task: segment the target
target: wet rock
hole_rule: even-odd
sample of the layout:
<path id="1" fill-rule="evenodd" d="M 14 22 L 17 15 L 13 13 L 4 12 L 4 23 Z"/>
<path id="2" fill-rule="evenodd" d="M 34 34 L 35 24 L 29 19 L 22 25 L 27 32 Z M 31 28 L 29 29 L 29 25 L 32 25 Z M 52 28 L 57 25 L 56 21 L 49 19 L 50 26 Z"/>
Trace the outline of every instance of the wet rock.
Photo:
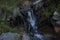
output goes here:
<path id="1" fill-rule="evenodd" d="M 13 15 L 16 16 L 20 16 L 20 12 L 19 7 L 15 7 L 13 10 Z"/>
<path id="2" fill-rule="evenodd" d="M 22 39 L 23 40 L 30 40 L 30 38 L 28 34 L 24 33 L 23 32 Z"/>
<path id="3" fill-rule="evenodd" d="M 60 20 L 60 14 L 56 11 L 55 11 L 52 18 L 55 20 Z"/>
<path id="4" fill-rule="evenodd" d="M 60 26 L 60 16 L 59 12 L 55 11 L 53 14 L 52 19 L 51 17 L 51 22 L 53 25 L 54 26 Z"/>
<path id="5" fill-rule="evenodd" d="M 17 33 L 13 33 L 7 32 L 9 33 L 4 33 L 0 35 L 0 40 L 18 40 L 18 34 Z"/>

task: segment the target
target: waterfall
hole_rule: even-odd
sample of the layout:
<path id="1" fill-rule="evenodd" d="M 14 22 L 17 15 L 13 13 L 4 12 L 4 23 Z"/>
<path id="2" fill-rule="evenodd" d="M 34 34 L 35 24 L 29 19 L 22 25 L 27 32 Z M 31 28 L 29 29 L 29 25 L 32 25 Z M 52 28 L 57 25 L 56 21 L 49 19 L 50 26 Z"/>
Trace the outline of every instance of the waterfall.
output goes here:
<path id="1" fill-rule="evenodd" d="M 34 36 L 33 34 L 34 40 L 37 40 L 37 38 L 40 40 L 44 40 L 44 36 L 40 34 L 39 35 L 38 28 L 36 25 L 36 18 L 33 13 L 33 10 L 30 10 L 26 13 L 28 13 L 28 18 L 27 18 L 29 23 L 30 23 L 31 26 L 29 26 L 33 28 L 31 29 L 30 30 L 34 29 L 33 30 L 35 31 L 33 32 Z M 31 31 L 29 32 L 32 33 Z"/>
<path id="2" fill-rule="evenodd" d="M 32 27 L 34 28 L 36 20 L 33 14 L 33 13 L 32 9 L 31 11 L 28 11 L 28 18 L 29 16 L 28 20 Z"/>

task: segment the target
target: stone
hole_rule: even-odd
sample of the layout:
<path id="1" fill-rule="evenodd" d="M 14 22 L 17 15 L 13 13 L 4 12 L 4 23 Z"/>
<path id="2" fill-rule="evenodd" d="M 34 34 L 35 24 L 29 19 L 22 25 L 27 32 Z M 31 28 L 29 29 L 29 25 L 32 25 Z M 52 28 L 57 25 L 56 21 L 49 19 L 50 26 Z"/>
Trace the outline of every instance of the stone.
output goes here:
<path id="1" fill-rule="evenodd" d="M 30 38 L 28 34 L 24 33 L 23 32 L 22 39 L 23 40 L 30 40 Z"/>
<path id="2" fill-rule="evenodd" d="M 15 33 L 7 32 L 9 33 L 4 33 L 0 35 L 0 40 L 18 40 L 18 35 L 19 34 Z"/>
<path id="3" fill-rule="evenodd" d="M 59 12 L 55 11 L 53 14 L 52 18 L 51 19 L 51 23 L 55 26 L 60 26 L 60 16 Z"/>
<path id="4" fill-rule="evenodd" d="M 55 20 L 60 20 L 60 14 L 56 11 L 55 11 L 52 18 Z"/>

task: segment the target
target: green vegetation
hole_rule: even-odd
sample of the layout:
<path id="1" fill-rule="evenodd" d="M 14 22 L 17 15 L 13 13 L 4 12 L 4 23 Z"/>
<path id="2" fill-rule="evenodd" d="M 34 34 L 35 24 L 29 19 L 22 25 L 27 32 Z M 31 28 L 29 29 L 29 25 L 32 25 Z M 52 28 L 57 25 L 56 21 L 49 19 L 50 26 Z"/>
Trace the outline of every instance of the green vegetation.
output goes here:
<path id="1" fill-rule="evenodd" d="M 6 11 L 10 11 L 11 12 L 14 6 L 16 6 L 18 2 L 18 0 L 0 0 L 0 7 L 1 7 Z"/>
<path id="2" fill-rule="evenodd" d="M 12 14 L 13 10 L 14 7 L 18 4 L 19 0 L 0 0 L 0 9 L 1 7 L 4 11 L 4 15 L 3 13 L 2 17 L 0 17 L 0 33 L 5 32 L 12 32 L 17 30 L 15 29 L 10 28 L 10 27 L 7 22 L 5 18 L 6 18 L 6 15 L 7 13 Z"/>

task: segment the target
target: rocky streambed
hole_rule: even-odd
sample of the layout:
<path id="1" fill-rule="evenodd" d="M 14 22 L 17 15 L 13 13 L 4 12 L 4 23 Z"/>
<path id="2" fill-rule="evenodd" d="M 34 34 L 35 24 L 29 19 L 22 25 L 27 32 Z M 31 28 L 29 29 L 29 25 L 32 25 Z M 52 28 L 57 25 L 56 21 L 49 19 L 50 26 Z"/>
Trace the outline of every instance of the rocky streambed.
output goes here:
<path id="1" fill-rule="evenodd" d="M 6 33 L 2 33 L 0 36 L 0 40 L 30 40 L 29 36 L 25 33 L 21 33 L 23 34 L 21 35 L 17 33 L 13 33 L 10 32 Z"/>

